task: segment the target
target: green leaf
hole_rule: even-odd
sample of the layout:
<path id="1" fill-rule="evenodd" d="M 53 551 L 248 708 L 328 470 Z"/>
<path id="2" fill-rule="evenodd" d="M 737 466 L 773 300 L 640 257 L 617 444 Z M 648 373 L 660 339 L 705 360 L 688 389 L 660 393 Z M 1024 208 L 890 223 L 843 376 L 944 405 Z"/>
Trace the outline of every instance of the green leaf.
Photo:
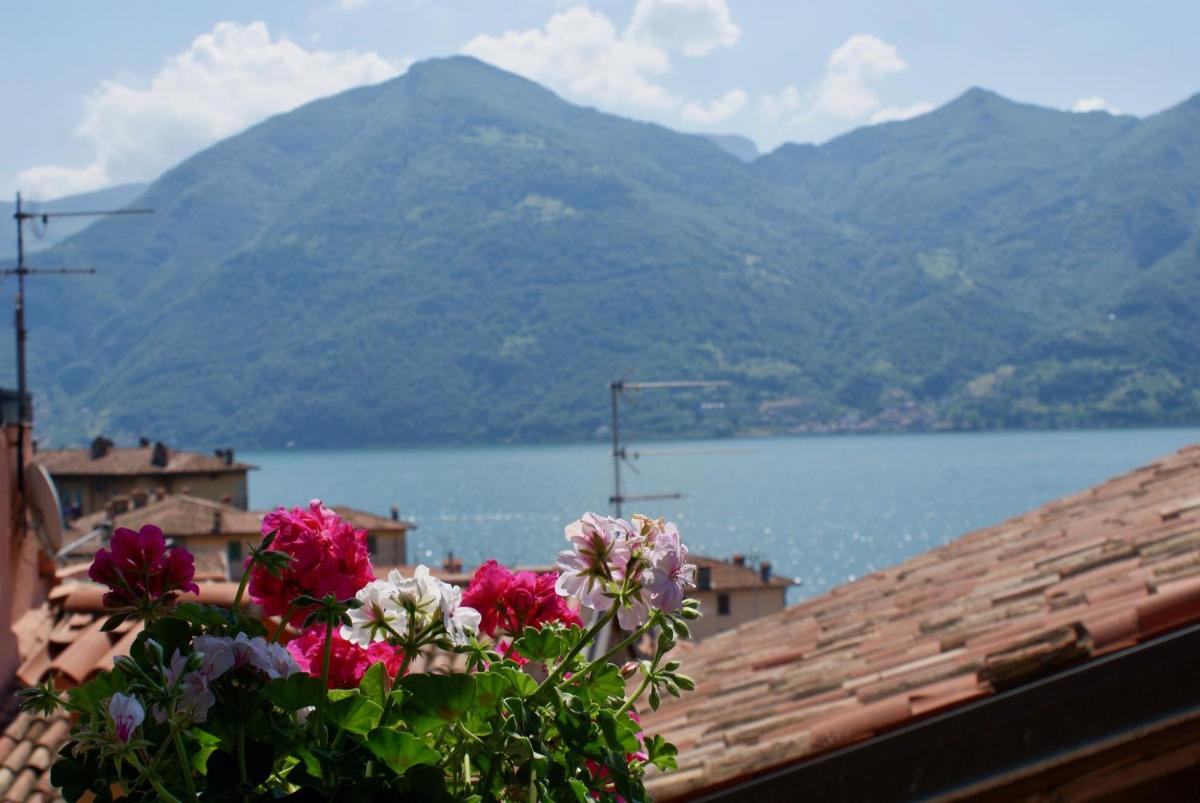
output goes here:
<path id="1" fill-rule="evenodd" d="M 410 733 L 381 729 L 375 729 L 367 736 L 366 743 L 371 752 L 396 773 L 402 775 L 415 765 L 424 764 L 436 765 L 441 759 L 441 755 L 429 747 L 420 739 Z"/>
<path id="2" fill-rule="evenodd" d="M 530 627 L 526 627 L 519 638 L 515 640 L 514 647 L 521 655 L 530 660 L 546 662 L 557 660 L 566 650 L 563 637 L 554 627 L 547 626 L 540 629 Z"/>
<path id="3" fill-rule="evenodd" d="M 400 683 L 408 694 L 404 718 L 416 733 L 425 733 L 438 727 L 464 719 L 468 715 L 475 700 L 476 685 L 474 676 L 462 674 L 440 675 L 418 674 L 405 677 Z"/>
<path id="4" fill-rule="evenodd" d="M 521 697 L 528 697 L 538 689 L 538 683 L 531 676 L 518 668 L 509 666 L 495 666 L 486 674 L 498 674 L 506 678 L 515 694 Z"/>
<path id="5" fill-rule="evenodd" d="M 341 699 L 334 700 L 332 691 L 330 695 L 331 700 L 325 710 L 326 717 L 337 726 L 351 733 L 365 735 L 377 727 L 382 716 L 382 707 L 358 693 L 352 690 L 349 695 Z"/>
<path id="6" fill-rule="evenodd" d="M 660 735 L 656 735 L 644 741 L 649 762 L 661 770 L 665 771 L 674 770 L 677 766 L 676 757 L 678 752 L 676 747 Z"/>
<path id="7" fill-rule="evenodd" d="M 510 695 L 513 690 L 511 680 L 504 673 L 488 671 L 488 672 L 475 674 L 476 691 L 473 712 L 485 718 L 490 712 L 499 708 L 500 703 L 503 698 Z"/>
<path id="8" fill-rule="evenodd" d="M 122 624 L 129 618 L 130 614 L 129 612 L 124 612 L 111 615 L 100 628 L 104 632 L 109 632 L 114 630 Z"/>
<path id="9" fill-rule="evenodd" d="M 382 707 L 385 703 L 387 693 L 388 679 L 386 668 L 383 662 L 378 662 L 371 665 L 363 675 L 359 687 L 359 692 L 365 697 Z"/>
<path id="10" fill-rule="evenodd" d="M 325 694 L 325 690 L 319 678 L 315 678 L 298 672 L 289 677 L 272 680 L 263 689 L 263 693 L 266 698 L 281 709 L 290 712 L 309 706 L 317 706 Z"/>

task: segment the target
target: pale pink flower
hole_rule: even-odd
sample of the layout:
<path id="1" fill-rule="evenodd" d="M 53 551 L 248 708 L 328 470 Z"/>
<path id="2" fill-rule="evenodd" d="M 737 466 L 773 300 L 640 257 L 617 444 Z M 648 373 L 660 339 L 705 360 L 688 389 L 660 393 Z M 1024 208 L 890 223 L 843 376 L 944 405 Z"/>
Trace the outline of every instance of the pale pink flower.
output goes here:
<path id="1" fill-rule="evenodd" d="M 598 611 L 608 610 L 613 600 L 605 594 L 608 582 L 621 580 L 630 557 L 629 539 L 634 535 L 631 526 L 624 520 L 601 517 L 593 513 L 587 513 L 565 529 L 565 538 L 573 548 L 559 553 L 557 557 L 557 568 L 561 571 L 555 586 L 557 593 L 563 596 L 574 596 L 583 605 Z"/>
<path id="2" fill-rule="evenodd" d="M 143 722 L 145 714 L 143 707 L 136 697 L 118 692 L 113 695 L 109 702 L 108 712 L 113 721 L 117 738 L 122 742 L 127 743 L 129 742 L 135 729 Z"/>
<path id="3" fill-rule="evenodd" d="M 694 587 L 695 565 L 687 563 L 688 551 L 673 523 L 668 523 L 656 535 L 653 548 L 649 555 L 649 567 L 644 574 L 644 587 L 649 591 L 651 604 L 657 609 L 670 613 L 681 609 L 686 589 Z"/>

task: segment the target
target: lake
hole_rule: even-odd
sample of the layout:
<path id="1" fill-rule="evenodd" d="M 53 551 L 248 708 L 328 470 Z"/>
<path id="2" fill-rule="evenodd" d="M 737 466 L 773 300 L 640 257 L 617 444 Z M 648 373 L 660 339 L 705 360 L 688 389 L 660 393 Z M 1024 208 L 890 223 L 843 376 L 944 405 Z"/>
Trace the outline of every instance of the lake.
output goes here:
<path id="1" fill-rule="evenodd" d="M 693 552 L 724 558 L 740 552 L 753 562 L 769 559 L 777 574 L 801 579 L 792 601 L 836 585 L 1126 471 L 1200 439 L 1200 429 L 873 435 L 645 443 L 630 449 L 695 453 L 640 456 L 625 474 L 625 494 L 681 492 L 685 497 L 630 505 L 626 510 L 675 520 Z M 613 474 L 608 446 L 584 445 L 419 449 L 293 450 L 243 453 L 238 458 L 261 466 L 250 478 L 250 503 L 254 509 L 302 505 L 312 498 L 386 515 L 393 504 L 419 527 L 409 535 L 409 562 L 439 563 L 450 550 L 470 568 L 490 556 L 509 564 L 548 564 L 563 545 L 562 528 L 584 511 L 607 512 Z"/>

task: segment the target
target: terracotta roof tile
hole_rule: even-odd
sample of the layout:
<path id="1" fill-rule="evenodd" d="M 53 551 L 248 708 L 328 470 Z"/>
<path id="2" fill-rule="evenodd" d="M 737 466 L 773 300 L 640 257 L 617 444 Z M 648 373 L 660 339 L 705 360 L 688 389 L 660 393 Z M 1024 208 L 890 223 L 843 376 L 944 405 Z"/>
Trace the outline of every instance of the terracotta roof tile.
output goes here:
<path id="1" fill-rule="evenodd" d="M 258 467 L 238 462 L 227 464 L 223 457 L 192 452 L 168 450 L 168 459 L 165 466 L 156 466 L 151 461 L 154 451 L 153 447 L 118 448 L 111 448 L 104 456 L 93 459 L 89 449 L 50 450 L 38 452 L 33 458 L 35 462 L 45 467 L 52 476 L 75 476 L 165 474 L 244 472 Z"/>
<path id="2" fill-rule="evenodd" d="M 697 680 L 697 690 L 642 716 L 648 731 L 662 733 L 680 745 L 679 773 L 652 776 L 649 787 L 658 800 L 667 800 L 858 741 L 922 717 L 949 710 L 1009 686 L 1022 684 L 1064 666 L 1127 647 L 1172 628 L 1200 621 L 1200 453 L 1199 444 L 1002 523 L 967 534 L 953 542 L 697 644 L 687 651 L 684 669 Z"/>

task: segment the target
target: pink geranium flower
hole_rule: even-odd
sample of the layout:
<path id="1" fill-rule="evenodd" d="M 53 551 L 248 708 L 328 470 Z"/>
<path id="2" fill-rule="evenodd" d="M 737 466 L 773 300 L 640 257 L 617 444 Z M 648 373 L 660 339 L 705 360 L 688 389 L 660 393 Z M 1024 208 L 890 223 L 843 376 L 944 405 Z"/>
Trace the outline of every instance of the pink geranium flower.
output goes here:
<path id="1" fill-rule="evenodd" d="M 674 524 L 668 522 L 656 536 L 652 550 L 649 555 L 649 567 L 643 576 L 645 588 L 649 591 L 651 604 L 656 608 L 668 613 L 678 611 L 682 606 L 686 590 L 694 586 L 695 565 L 687 563 L 688 550 L 681 540 L 680 535 Z"/>
<path id="2" fill-rule="evenodd" d="M 478 611 L 481 616 L 479 631 L 493 637 L 501 630 L 518 635 L 526 626 L 539 627 L 553 621 L 582 625 L 580 618 L 556 591 L 556 584 L 559 576 L 557 572 L 539 574 L 526 571 L 515 573 L 493 560 L 489 560 L 477 569 L 468 588 L 463 592 L 462 603 Z"/>
<path id="3" fill-rule="evenodd" d="M 558 553 L 557 568 L 561 571 L 556 583 L 557 593 L 564 596 L 572 596 L 579 600 L 580 604 L 597 611 L 605 611 L 612 605 L 612 599 L 605 594 L 608 581 L 620 581 L 630 558 L 630 540 L 635 536 L 632 527 L 624 520 L 598 516 L 594 513 L 586 513 L 578 520 L 567 526 L 564 536 L 572 548 Z"/>
<path id="4" fill-rule="evenodd" d="M 374 663 L 383 662 L 389 675 L 394 679 L 403 664 L 403 650 L 383 642 L 376 642 L 366 649 L 345 639 L 335 630 L 331 642 L 330 665 L 328 688 L 357 688 L 364 674 Z M 321 677 L 326 626 L 319 624 L 307 628 L 287 645 L 287 649 L 301 670 L 315 677 Z"/>
<path id="5" fill-rule="evenodd" d="M 297 508 L 290 511 L 279 508 L 264 517 L 262 528 L 264 534 L 277 531 L 270 550 L 287 552 L 292 560 L 279 578 L 260 565 L 254 567 L 248 589 L 251 596 L 268 615 L 281 615 L 288 611 L 297 596 L 306 595 L 319 598 L 331 593 L 341 600 L 354 596 L 357 591 L 375 578 L 370 563 L 366 530 L 356 530 L 317 500 L 313 500 L 307 509 Z M 294 608 L 290 617 L 291 624 L 300 625 L 309 611 Z"/>
<path id="6" fill-rule="evenodd" d="M 181 546 L 167 549 L 161 528 L 147 524 L 137 532 L 127 528 L 118 528 L 113 535 L 108 549 L 99 550 L 89 570 L 89 578 L 110 588 L 102 599 L 107 607 L 143 607 L 171 602 L 179 592 L 198 593 L 199 588 L 194 581 L 194 556 Z"/>
<path id="7" fill-rule="evenodd" d="M 113 722 L 117 739 L 125 744 L 129 742 L 135 729 L 143 722 L 145 714 L 144 708 L 135 696 L 122 694 L 118 692 L 113 695 L 109 702 L 108 711 Z"/>

